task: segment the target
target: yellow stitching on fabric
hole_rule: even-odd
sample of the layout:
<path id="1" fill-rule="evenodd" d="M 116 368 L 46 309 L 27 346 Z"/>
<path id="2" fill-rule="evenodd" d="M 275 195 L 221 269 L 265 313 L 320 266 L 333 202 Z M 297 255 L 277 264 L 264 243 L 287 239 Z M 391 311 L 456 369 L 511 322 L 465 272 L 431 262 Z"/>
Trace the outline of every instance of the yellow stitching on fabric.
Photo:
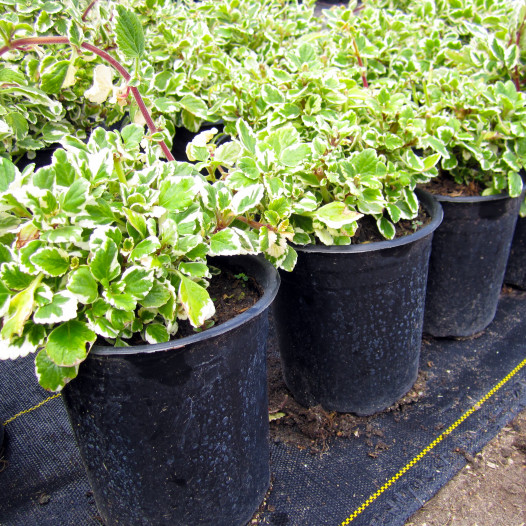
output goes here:
<path id="1" fill-rule="evenodd" d="M 18 413 L 4 422 L 3 425 L 5 426 L 13 421 L 20 416 L 31 412 L 39 408 L 45 404 L 46 403 L 62 395 L 59 393 L 54 395 L 53 395 L 42 401 L 36 405 L 28 409 L 22 411 Z"/>
<path id="2" fill-rule="evenodd" d="M 506 383 L 518 372 L 526 365 L 526 359 L 525 359 L 467 411 L 456 421 L 426 447 L 397 473 L 373 494 L 346 519 L 342 522 L 340 526 L 346 526 L 351 522 L 410 469 L 446 437 L 450 434 L 473 413 L 477 410 Z"/>

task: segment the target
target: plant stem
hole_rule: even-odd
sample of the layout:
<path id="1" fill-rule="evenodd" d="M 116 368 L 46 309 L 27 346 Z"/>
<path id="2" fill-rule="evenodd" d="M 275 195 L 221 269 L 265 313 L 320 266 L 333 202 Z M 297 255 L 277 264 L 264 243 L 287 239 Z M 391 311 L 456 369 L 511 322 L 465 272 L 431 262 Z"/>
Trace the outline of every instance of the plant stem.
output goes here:
<path id="1" fill-rule="evenodd" d="M 114 167 L 120 182 L 125 185 L 127 185 L 127 181 L 123 170 L 122 165 L 120 160 L 116 160 L 114 164 Z"/>
<path id="2" fill-rule="evenodd" d="M 237 216 L 233 219 L 236 219 L 254 228 L 260 228 L 265 227 L 269 230 L 273 230 L 271 231 L 277 232 L 277 229 L 271 225 L 270 224 L 266 224 L 252 220 L 242 216 Z"/>
<path id="3" fill-rule="evenodd" d="M 86 21 L 89 12 L 97 2 L 99 0 L 92 0 L 84 12 L 82 16 L 82 21 Z"/>
<path id="4" fill-rule="evenodd" d="M 72 45 L 70 41 L 67 37 L 50 36 L 45 37 L 29 37 L 14 40 L 7 45 L 0 48 L 0 56 L 9 51 L 15 49 L 23 49 L 29 46 L 36 45 L 59 44 L 67 44 Z M 131 79 L 131 76 L 125 68 L 113 57 L 106 52 L 91 44 L 82 42 L 81 47 L 97 55 L 114 67 L 127 82 Z M 131 91 L 146 122 L 152 134 L 158 131 L 142 98 L 139 91 L 136 87 L 131 87 Z M 160 141 L 160 146 L 169 162 L 175 160 L 168 147 L 164 141 Z"/>
<path id="5" fill-rule="evenodd" d="M 361 57 L 358 48 L 358 47 L 355 39 L 353 35 L 352 40 L 352 41 L 355 52 L 359 67 L 361 68 L 361 75 L 364 88 L 368 88 L 369 86 L 366 76 L 365 72 L 365 68 Z"/>

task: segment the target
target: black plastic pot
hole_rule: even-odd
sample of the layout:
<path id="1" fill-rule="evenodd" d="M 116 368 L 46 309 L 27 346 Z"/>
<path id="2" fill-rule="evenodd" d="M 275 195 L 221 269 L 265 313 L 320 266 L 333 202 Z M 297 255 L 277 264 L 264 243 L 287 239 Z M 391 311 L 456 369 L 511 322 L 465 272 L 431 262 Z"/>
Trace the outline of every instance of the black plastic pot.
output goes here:
<path id="1" fill-rule="evenodd" d="M 526 217 L 517 219 L 515 231 L 511 245 L 510 254 L 506 270 L 504 281 L 508 284 L 526 290 Z"/>
<path id="2" fill-rule="evenodd" d="M 298 248 L 298 261 L 293 273 L 281 273 L 282 282 L 274 310 L 285 382 L 297 401 L 306 406 L 321 404 L 325 409 L 369 415 L 387 408 L 407 392 L 415 382 L 418 373 L 428 262 L 433 232 L 441 222 L 442 214 L 439 204 L 428 195 L 424 195 L 421 202 L 432 217 L 431 223 L 415 233 L 396 240 L 340 247 L 312 245 Z"/>
<path id="3" fill-rule="evenodd" d="M 35 155 L 34 159 L 29 159 L 27 153 L 22 156 L 17 162 L 16 164 L 19 170 L 23 170 L 28 164 L 35 163 L 35 170 L 44 166 L 47 166 L 51 164 L 53 155 L 56 150 L 61 145 L 57 144 L 42 149 L 34 151 Z"/>
<path id="4" fill-rule="evenodd" d="M 269 484 L 268 412 L 266 369 L 266 347 L 268 327 L 268 309 L 278 290 L 279 276 L 269 263 L 257 257 L 220 258 L 222 268 L 232 268 L 253 276 L 264 289 L 264 295 L 255 305 L 239 316 L 221 325 L 183 339 L 166 343 L 125 348 L 99 347 L 92 350 L 86 362 L 80 366 L 79 376 L 64 388 L 63 397 L 100 514 L 106 525 L 144 525 L 163 526 L 212 524 L 225 526 L 243 525 L 249 520 L 263 498 Z"/>
<path id="5" fill-rule="evenodd" d="M 497 196 L 467 197 L 436 196 L 442 205 L 444 212 L 444 219 L 434 236 L 430 263 L 424 327 L 424 331 L 436 337 L 457 336 L 470 336 L 485 329 L 491 322 L 495 315 L 520 203 L 520 198 L 511 198 L 505 195 Z"/>

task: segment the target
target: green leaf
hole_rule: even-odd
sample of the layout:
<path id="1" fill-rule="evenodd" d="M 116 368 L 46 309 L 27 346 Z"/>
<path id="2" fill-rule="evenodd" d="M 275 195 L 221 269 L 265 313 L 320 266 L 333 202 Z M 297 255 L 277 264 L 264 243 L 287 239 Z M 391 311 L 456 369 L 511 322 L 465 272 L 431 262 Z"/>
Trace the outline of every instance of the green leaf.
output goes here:
<path id="1" fill-rule="evenodd" d="M 35 302 L 34 298 L 35 290 L 40 283 L 42 276 L 38 276 L 29 287 L 19 293 L 10 300 L 7 314 L 4 317 L 3 326 L 0 332 L 0 339 L 9 340 L 14 336 L 21 336 L 26 322 L 32 314 Z"/>
<path id="2" fill-rule="evenodd" d="M 83 230 L 81 227 L 73 226 L 67 226 L 63 227 L 60 227 L 53 230 L 46 231 L 41 234 L 40 239 L 46 241 L 50 243 L 72 243 L 74 244 L 82 242 L 82 234 Z"/>
<path id="3" fill-rule="evenodd" d="M 63 60 L 56 63 L 42 74 L 41 84 L 41 88 L 45 93 L 54 94 L 59 93 L 66 77 L 70 63 L 69 61 Z"/>
<path id="4" fill-rule="evenodd" d="M 124 142 L 126 149 L 131 150 L 138 148 L 140 145 L 140 143 L 144 137 L 144 127 L 140 125 L 136 124 L 129 124 L 123 128 L 121 132 L 121 136 Z"/>
<path id="5" fill-rule="evenodd" d="M 0 317 L 7 308 L 9 299 L 11 294 L 8 288 L 1 282 L 0 283 Z"/>
<path id="6" fill-rule="evenodd" d="M 12 129 L 16 139 L 20 141 L 26 137 L 28 133 L 29 129 L 28 122 L 24 116 L 18 112 L 10 112 L 4 116 L 6 121 Z"/>
<path id="7" fill-rule="evenodd" d="M 90 270 L 95 279 L 106 286 L 114 279 L 120 275 L 121 269 L 118 259 L 118 248 L 114 241 L 110 239 L 106 239 L 98 249 L 95 254 L 90 264 Z"/>
<path id="8" fill-rule="evenodd" d="M 385 146 L 390 150 L 394 150 L 400 148 L 404 145 L 404 141 L 399 137 L 393 134 L 386 134 L 384 138 Z"/>
<path id="9" fill-rule="evenodd" d="M 443 156 L 441 157 L 448 158 L 450 155 L 445 143 L 441 139 L 434 137 L 431 136 L 426 139 L 429 146 L 436 152 L 437 152 Z"/>
<path id="10" fill-rule="evenodd" d="M 170 290 L 157 281 L 155 281 L 152 287 L 146 297 L 141 300 L 141 305 L 146 308 L 158 308 L 167 303 L 171 296 Z"/>
<path id="11" fill-rule="evenodd" d="M 45 247 L 47 248 L 42 248 L 36 251 L 30 258 L 31 263 L 39 270 L 49 276 L 56 277 L 60 276 L 66 273 L 69 268 L 69 257 L 64 251 L 57 248 L 53 248 Z"/>
<path id="12" fill-rule="evenodd" d="M 170 336 L 165 326 L 159 323 L 153 323 L 148 325 L 147 325 L 144 331 L 144 338 L 147 342 L 151 344 L 162 343 L 170 340 Z"/>
<path id="13" fill-rule="evenodd" d="M 187 314 L 191 324 L 195 327 L 199 327 L 203 325 L 205 321 L 213 316 L 215 312 L 215 308 L 206 289 L 185 276 L 181 273 L 178 274 L 181 280 L 179 287 L 178 295 L 182 306 L 184 310 Z"/>
<path id="14" fill-rule="evenodd" d="M 115 29 L 117 44 L 121 52 L 128 58 L 139 58 L 143 55 L 145 48 L 145 44 L 144 35 L 141 22 L 135 13 L 126 9 L 121 5 L 117 5 L 116 8 L 118 13 L 117 22 Z"/>
<path id="15" fill-rule="evenodd" d="M 6 192 L 10 185 L 15 179 L 16 174 L 17 170 L 14 164 L 10 160 L 6 158 L 0 157 L 0 192 Z"/>
<path id="16" fill-rule="evenodd" d="M 208 115 L 208 108 L 204 101 L 192 94 L 184 96 L 179 102 L 182 107 L 190 113 L 202 119 L 206 119 Z"/>
<path id="17" fill-rule="evenodd" d="M 521 194 L 523 186 L 522 178 L 519 173 L 512 171 L 508 172 L 508 192 L 511 197 L 517 197 Z"/>
<path id="18" fill-rule="evenodd" d="M 0 278 L 5 285 L 10 289 L 16 291 L 20 291 L 25 289 L 32 283 L 35 278 L 35 276 L 22 271 L 22 269 L 15 263 L 9 263 L 0 267 Z"/>
<path id="19" fill-rule="evenodd" d="M 197 191 L 194 177 L 181 177 L 176 180 L 166 180 L 161 183 L 159 198 L 159 206 L 171 211 L 182 210 L 190 206 L 193 202 Z"/>
<path id="20" fill-rule="evenodd" d="M 354 222 L 361 218 L 363 214 L 350 210 L 343 202 L 332 202 L 323 206 L 311 215 L 329 227 L 337 229 Z"/>
<path id="21" fill-rule="evenodd" d="M 280 157 L 281 162 L 286 166 L 291 167 L 295 167 L 302 162 L 305 162 L 309 160 L 311 152 L 310 146 L 306 144 L 298 144 L 289 146 L 282 151 Z"/>
<path id="22" fill-rule="evenodd" d="M 405 158 L 406 162 L 411 169 L 417 172 L 421 172 L 425 170 L 425 167 L 423 162 L 421 158 L 416 155 L 413 151 L 409 149 L 406 153 Z"/>
<path id="23" fill-rule="evenodd" d="M 49 358 L 57 365 L 69 367 L 78 365 L 87 357 L 87 345 L 93 343 L 96 338 L 96 334 L 88 328 L 86 324 L 78 320 L 71 320 L 64 323 L 52 330 L 48 337 L 45 349 Z"/>
<path id="24" fill-rule="evenodd" d="M 72 183 L 63 199 L 62 205 L 62 209 L 67 212 L 74 214 L 80 213 L 84 208 L 87 199 L 87 194 L 89 190 L 90 184 L 87 180 L 80 178 Z"/>
<path id="25" fill-rule="evenodd" d="M 393 224 L 386 218 L 382 216 L 382 217 L 377 220 L 377 225 L 378 229 L 383 236 L 384 237 L 389 240 L 393 239 L 395 235 L 395 228 Z"/>
<path id="26" fill-rule="evenodd" d="M 138 260 L 155 252 L 161 247 L 160 241 L 155 237 L 151 236 L 138 243 L 132 251 L 129 256 L 131 260 Z"/>
<path id="27" fill-rule="evenodd" d="M 123 208 L 123 211 L 130 225 L 139 233 L 141 237 L 145 238 L 148 234 L 148 230 L 146 220 L 143 214 L 134 211 L 134 210 L 127 208 Z"/>
<path id="28" fill-rule="evenodd" d="M 434 167 L 437 164 L 441 157 L 441 153 L 435 153 L 437 154 L 430 155 L 423 159 L 424 169 L 424 171 L 428 171 Z"/>
<path id="29" fill-rule="evenodd" d="M 279 89 L 265 83 L 261 91 L 261 97 L 267 104 L 271 105 L 280 104 L 285 102 L 285 98 Z"/>
<path id="30" fill-rule="evenodd" d="M 254 133 L 252 129 L 244 120 L 240 119 L 236 125 L 239 137 L 244 147 L 252 154 L 256 154 L 256 138 Z"/>
<path id="31" fill-rule="evenodd" d="M 261 183 L 242 189 L 235 194 L 231 202 L 231 209 L 236 215 L 240 215 L 259 205 L 264 195 L 264 187 Z"/>
<path id="32" fill-rule="evenodd" d="M 354 174 L 363 175 L 370 174 L 375 175 L 376 171 L 377 165 L 379 161 L 375 150 L 369 148 L 355 154 L 351 158 L 351 162 L 354 170 Z"/>
<path id="33" fill-rule="evenodd" d="M 297 261 L 297 253 L 291 246 L 287 246 L 286 255 L 284 259 L 280 263 L 280 268 L 288 272 L 293 271 Z"/>
<path id="34" fill-rule="evenodd" d="M 241 243 L 238 234 L 231 228 L 226 228 L 214 234 L 210 238 L 210 255 L 235 255 L 240 253 L 241 249 Z"/>
<path id="35" fill-rule="evenodd" d="M 75 297 L 67 291 L 63 291 L 53 295 L 51 302 L 37 309 L 33 316 L 33 321 L 38 324 L 54 324 L 60 322 L 71 320 L 77 316 L 77 301 Z"/>
<path id="36" fill-rule="evenodd" d="M 51 391 L 60 391 L 69 381 L 77 376 L 78 372 L 78 366 L 70 367 L 62 367 L 55 364 L 49 357 L 43 348 L 36 357 L 35 362 L 35 369 L 37 378 L 40 385 L 45 389 Z"/>
<path id="37" fill-rule="evenodd" d="M 92 304 L 98 297 L 98 285 L 87 266 L 81 266 L 71 273 L 68 280 L 67 289 L 76 296 L 79 301 L 84 304 Z"/>
<path id="38" fill-rule="evenodd" d="M 241 152 L 240 145 L 236 142 L 230 141 L 220 145 L 216 150 L 214 154 L 214 161 L 220 163 L 225 166 L 232 166 L 237 160 Z"/>
<path id="39" fill-rule="evenodd" d="M 182 262 L 179 266 L 179 270 L 185 274 L 191 277 L 206 277 L 210 278 L 211 276 L 208 266 L 204 263 L 194 262 Z"/>
<path id="40" fill-rule="evenodd" d="M 135 300 L 140 300 L 146 297 L 153 285 L 153 272 L 139 267 L 131 267 L 125 271 L 121 281 L 125 283 L 125 292 L 131 295 Z"/>

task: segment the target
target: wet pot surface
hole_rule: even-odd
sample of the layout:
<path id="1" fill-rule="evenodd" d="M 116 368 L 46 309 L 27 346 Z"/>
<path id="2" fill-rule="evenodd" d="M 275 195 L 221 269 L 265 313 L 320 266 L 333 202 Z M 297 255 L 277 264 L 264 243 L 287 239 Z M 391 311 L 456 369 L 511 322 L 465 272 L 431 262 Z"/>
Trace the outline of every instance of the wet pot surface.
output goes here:
<path id="1" fill-rule="evenodd" d="M 80 368 L 79 375 L 64 391 L 64 399 L 99 511 L 106 524 L 147 525 L 181 525 L 196 524 L 243 525 L 250 519 L 266 492 L 269 482 L 268 419 L 266 375 L 266 346 L 268 327 L 267 311 L 277 291 L 279 280 L 274 269 L 255 257 L 244 272 L 255 277 L 265 290 L 263 297 L 251 308 L 236 318 L 202 333 L 166 344 L 121 349 L 97 348 Z"/>
<path id="2" fill-rule="evenodd" d="M 298 251 L 298 264 L 291 274 L 282 273 L 282 284 L 274 309 L 285 381 L 297 401 L 306 406 L 321 404 L 325 409 L 367 415 L 385 409 L 409 390 L 417 377 L 421 339 L 427 270 L 432 234 L 441 220 L 440 206 L 427 195 L 423 202 L 433 217 L 432 222 L 417 233 L 394 241 L 344 247 L 306 247 Z"/>
<path id="3" fill-rule="evenodd" d="M 436 337 L 453 336 L 470 336 L 485 329 L 491 322 L 495 315 L 521 199 L 502 196 L 475 197 L 465 198 L 437 196 L 444 209 L 444 221 L 434 234 L 427 290 L 424 331 Z"/>

